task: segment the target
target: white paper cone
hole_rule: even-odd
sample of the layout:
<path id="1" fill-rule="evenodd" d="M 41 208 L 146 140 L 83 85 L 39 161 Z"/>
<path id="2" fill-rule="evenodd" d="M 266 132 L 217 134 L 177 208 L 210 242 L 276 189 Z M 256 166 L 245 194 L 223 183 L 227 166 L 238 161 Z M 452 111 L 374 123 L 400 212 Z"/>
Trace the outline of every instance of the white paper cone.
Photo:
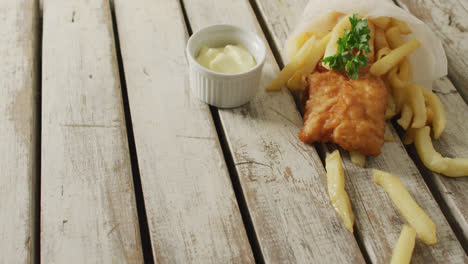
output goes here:
<path id="1" fill-rule="evenodd" d="M 310 0 L 293 32 L 289 36 L 286 46 L 286 51 L 290 49 L 291 42 L 290 40 L 299 34 L 308 31 L 319 31 L 324 29 L 317 29 L 319 18 L 329 13 L 334 11 L 346 14 L 351 13 L 357 13 L 366 18 L 370 18 L 384 16 L 392 17 L 407 22 L 413 33 L 405 36 L 405 40 L 415 38 L 421 42 L 421 47 L 411 54 L 410 59 L 413 67 L 413 81 L 422 86 L 431 89 L 433 81 L 447 75 L 447 59 L 441 42 L 431 29 L 420 20 L 411 14 L 396 5 L 391 1 L 381 0 Z"/>

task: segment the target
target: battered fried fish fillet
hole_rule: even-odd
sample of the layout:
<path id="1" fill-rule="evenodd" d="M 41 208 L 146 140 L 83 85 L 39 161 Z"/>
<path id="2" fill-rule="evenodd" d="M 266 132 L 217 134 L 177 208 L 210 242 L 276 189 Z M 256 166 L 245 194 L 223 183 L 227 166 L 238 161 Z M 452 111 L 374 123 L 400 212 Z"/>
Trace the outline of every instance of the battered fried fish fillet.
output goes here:
<path id="1" fill-rule="evenodd" d="M 308 76 L 308 98 L 305 106 L 304 125 L 299 134 L 299 139 L 304 142 L 309 143 L 317 141 L 327 142 L 332 141 L 347 150 L 375 156 L 379 155 L 384 142 L 385 124 L 385 112 L 387 105 L 387 90 L 383 81 L 379 78 L 368 73 L 363 73 L 358 80 L 352 80 L 334 71 L 316 72 Z"/>

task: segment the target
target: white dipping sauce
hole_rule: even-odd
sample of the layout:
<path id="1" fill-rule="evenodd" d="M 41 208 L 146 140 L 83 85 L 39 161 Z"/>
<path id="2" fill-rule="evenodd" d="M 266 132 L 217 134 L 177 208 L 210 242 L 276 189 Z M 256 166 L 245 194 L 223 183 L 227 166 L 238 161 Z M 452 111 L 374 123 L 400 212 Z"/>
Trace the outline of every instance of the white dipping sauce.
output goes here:
<path id="1" fill-rule="evenodd" d="M 211 70 L 221 73 L 228 74 L 232 74 L 244 72 L 256 66 L 256 62 L 252 55 L 241 45 L 226 45 L 225 47 L 215 48 L 209 48 L 205 46 L 202 47 L 196 59 L 199 64 Z"/>

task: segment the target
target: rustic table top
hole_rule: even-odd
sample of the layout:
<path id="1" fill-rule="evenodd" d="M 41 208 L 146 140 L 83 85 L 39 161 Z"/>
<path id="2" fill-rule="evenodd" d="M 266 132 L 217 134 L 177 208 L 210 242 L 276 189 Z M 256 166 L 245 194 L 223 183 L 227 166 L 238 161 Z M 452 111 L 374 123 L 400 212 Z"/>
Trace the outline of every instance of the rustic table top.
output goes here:
<path id="1" fill-rule="evenodd" d="M 438 243 L 432 246 L 417 242 L 412 263 L 468 263 L 468 178 L 449 178 L 427 170 L 420 161 L 413 147 L 405 147 L 401 142 L 401 134 L 391 121 L 386 126 L 395 141 L 385 143 L 380 157 L 368 158 L 367 169 L 352 164 L 346 151 L 342 151 L 347 188 L 356 217 L 355 234 L 347 231 L 331 205 L 327 193 L 323 156 L 337 147 L 331 144 L 306 145 L 298 140 L 297 134 L 302 125 L 302 119 L 289 90 L 266 94 L 264 88 L 276 76 L 283 64 L 283 46 L 308 0 L 91 0 L 73 1 L 51 0 L 12 0 L 0 2 L 0 135 L 0 263 L 264 263 L 388 263 L 404 220 L 384 190 L 372 182 L 371 167 L 398 175 L 418 203 L 437 224 Z M 224 23 L 241 26 L 262 36 L 269 47 L 261 84 L 255 99 L 245 106 L 233 109 L 217 109 L 200 102 L 190 94 L 185 47 L 189 35 L 206 25 Z M 445 106 L 448 124 L 441 138 L 434 143 L 437 150 L 448 157 L 468 157 L 468 6 L 466 1 L 399 0 L 395 3 L 422 19 L 442 39 L 449 62 L 449 76 L 436 81 L 433 88 Z"/>

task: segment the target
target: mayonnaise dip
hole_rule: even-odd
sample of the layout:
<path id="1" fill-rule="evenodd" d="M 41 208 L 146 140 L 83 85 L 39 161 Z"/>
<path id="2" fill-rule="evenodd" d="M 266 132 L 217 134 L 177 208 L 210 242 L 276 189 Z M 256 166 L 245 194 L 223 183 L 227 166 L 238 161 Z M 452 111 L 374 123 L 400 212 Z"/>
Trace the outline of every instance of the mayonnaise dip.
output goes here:
<path id="1" fill-rule="evenodd" d="M 232 74 L 244 72 L 256 66 L 256 61 L 246 48 L 241 45 L 226 45 L 225 47 L 215 48 L 210 48 L 206 46 L 202 47 L 196 59 L 199 64 L 211 70 L 221 73 L 228 74 Z"/>

